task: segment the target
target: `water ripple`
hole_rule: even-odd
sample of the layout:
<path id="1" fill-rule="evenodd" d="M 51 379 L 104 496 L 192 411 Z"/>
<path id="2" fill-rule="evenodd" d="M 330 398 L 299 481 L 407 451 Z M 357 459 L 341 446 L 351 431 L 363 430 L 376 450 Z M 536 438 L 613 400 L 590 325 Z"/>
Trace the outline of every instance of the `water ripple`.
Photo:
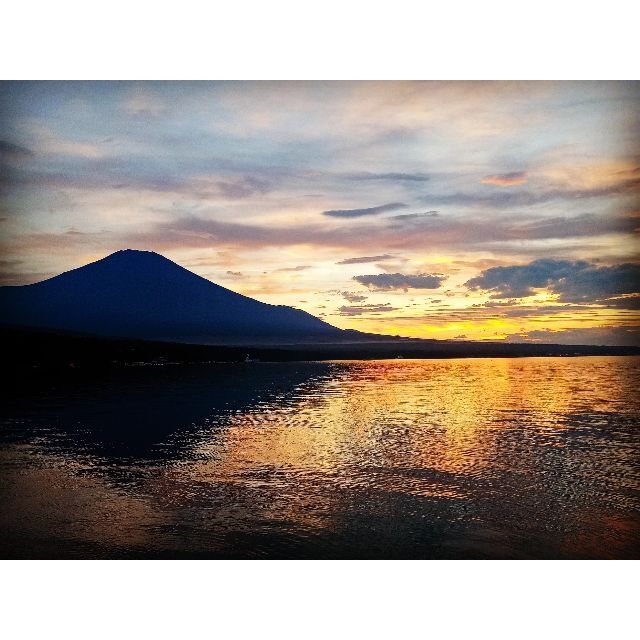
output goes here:
<path id="1" fill-rule="evenodd" d="M 640 546 L 640 400 L 640 358 L 566 358 L 391 361 L 239 365 L 222 365 L 170 372 L 131 372 L 129 378 L 72 388 L 45 389 L 8 400 L 3 415 L 0 503 L 7 555 L 15 557 L 532 557 L 638 557 Z"/>

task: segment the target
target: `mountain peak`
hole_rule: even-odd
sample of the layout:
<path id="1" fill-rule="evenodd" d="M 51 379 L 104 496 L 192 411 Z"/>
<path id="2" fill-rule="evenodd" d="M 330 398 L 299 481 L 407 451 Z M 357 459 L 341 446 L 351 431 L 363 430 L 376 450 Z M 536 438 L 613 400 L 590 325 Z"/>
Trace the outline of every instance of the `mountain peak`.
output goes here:
<path id="1" fill-rule="evenodd" d="M 149 254 L 160 255 L 152 251 L 126 248 L 124 249 L 120 249 L 113 253 L 117 254 Z"/>
<path id="2" fill-rule="evenodd" d="M 132 249 L 127 248 L 118 250 L 104 258 L 105 260 L 114 258 L 159 258 L 167 260 L 165 257 L 153 251 L 148 250 L 144 250 Z"/>
<path id="3" fill-rule="evenodd" d="M 0 323 L 133 338 L 218 342 L 253 343 L 266 340 L 283 342 L 336 338 L 342 335 L 342 331 L 305 312 L 284 306 L 273 306 L 236 293 L 196 274 L 154 251 L 122 249 L 95 262 L 32 285 L 0 288 Z"/>
<path id="4" fill-rule="evenodd" d="M 135 269 L 142 272 L 152 271 L 156 269 L 166 269 L 168 267 L 174 267 L 175 269 L 184 270 L 183 267 L 162 255 L 153 251 L 145 250 L 131 249 L 127 248 L 116 251 L 93 263 L 97 267 L 106 267 L 107 265 L 114 268 Z"/>

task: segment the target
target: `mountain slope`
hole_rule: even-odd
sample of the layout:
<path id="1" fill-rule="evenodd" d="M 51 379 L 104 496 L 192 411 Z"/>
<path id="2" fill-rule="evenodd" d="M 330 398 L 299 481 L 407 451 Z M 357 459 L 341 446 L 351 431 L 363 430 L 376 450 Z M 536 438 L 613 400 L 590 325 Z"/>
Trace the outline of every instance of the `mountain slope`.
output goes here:
<path id="1" fill-rule="evenodd" d="M 88 265 L 32 285 L 9 287 L 0 287 L 0 323 L 72 331 L 100 335 L 135 338 L 245 344 L 259 342 L 274 342 L 291 343 L 302 340 L 320 341 L 339 339 L 346 333 L 305 312 L 284 306 L 269 305 L 233 292 L 195 274 L 154 252 L 123 250 Z"/>

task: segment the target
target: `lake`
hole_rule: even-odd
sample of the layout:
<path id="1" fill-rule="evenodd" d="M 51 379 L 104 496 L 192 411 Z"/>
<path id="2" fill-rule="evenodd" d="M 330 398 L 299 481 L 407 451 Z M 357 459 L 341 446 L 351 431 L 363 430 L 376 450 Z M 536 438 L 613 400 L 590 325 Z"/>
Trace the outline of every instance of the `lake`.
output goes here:
<path id="1" fill-rule="evenodd" d="M 135 368 L 81 382 L 62 379 L 5 394 L 1 410 L 0 489 L 0 554 L 5 558 L 640 558 L 640 357 L 622 357 L 342 361 L 327 362 L 224 364 Z"/>

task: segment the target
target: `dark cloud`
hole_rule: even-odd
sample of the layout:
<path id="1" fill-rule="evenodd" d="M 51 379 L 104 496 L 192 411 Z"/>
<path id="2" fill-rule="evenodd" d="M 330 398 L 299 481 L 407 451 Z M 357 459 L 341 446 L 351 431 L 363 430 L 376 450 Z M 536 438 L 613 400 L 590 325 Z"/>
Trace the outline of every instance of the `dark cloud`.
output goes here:
<path id="1" fill-rule="evenodd" d="M 332 217 L 347 218 L 359 217 L 372 215 L 376 215 L 406 207 L 407 205 L 403 203 L 393 202 L 373 207 L 357 209 L 339 210 L 332 210 L 324 211 L 323 215 Z"/>
<path id="2" fill-rule="evenodd" d="M 553 290 L 560 294 L 560 301 L 579 303 L 588 302 L 604 302 L 608 303 L 611 298 L 621 301 L 617 296 L 624 294 L 640 293 L 640 264 L 627 263 L 600 267 L 593 265 L 583 269 L 579 269 L 576 273 L 553 284 Z"/>
<path id="3" fill-rule="evenodd" d="M 389 254 L 382 254 L 384 255 L 372 256 L 358 257 L 348 258 L 338 262 L 335 264 L 342 265 L 359 264 L 376 262 L 382 260 L 386 260 L 394 258 Z"/>
<path id="4" fill-rule="evenodd" d="M 9 142 L 4 140 L 0 140 L 0 162 L 19 163 L 24 161 L 34 156 L 32 151 L 26 148 Z"/>
<path id="5" fill-rule="evenodd" d="M 234 277 L 239 277 L 243 275 L 242 272 L 228 270 L 227 269 L 226 274 Z"/>
<path id="6" fill-rule="evenodd" d="M 584 261 L 574 261 L 547 259 L 540 259 L 525 265 L 490 268 L 482 272 L 480 276 L 471 279 L 464 284 L 468 289 L 489 291 L 494 299 L 526 297 L 535 294 L 534 289 L 546 289 L 558 295 L 561 302 L 610 304 L 621 307 L 627 299 L 629 304 L 635 304 L 635 299 L 620 298 L 621 295 L 640 293 L 640 264 L 626 263 L 610 266 L 600 266 Z"/>
<path id="7" fill-rule="evenodd" d="M 422 182 L 428 181 L 430 179 L 428 175 L 423 173 L 401 173 L 396 172 L 378 173 L 363 172 L 359 173 L 349 174 L 348 177 L 350 180 L 361 181 L 399 181 Z"/>
<path id="8" fill-rule="evenodd" d="M 540 259 L 523 266 L 498 266 L 482 271 L 481 275 L 466 281 L 465 286 L 473 291 L 481 289 L 492 293 L 491 298 L 520 298 L 533 295 L 535 288 L 546 288 L 563 278 L 569 277 L 579 271 L 589 267 L 589 263 L 583 261 L 575 262 L 547 259 Z"/>
<path id="9" fill-rule="evenodd" d="M 407 275 L 399 273 L 390 273 L 388 274 L 380 274 L 355 276 L 353 279 L 373 290 L 402 290 L 406 291 L 410 288 L 421 289 L 438 289 L 447 276 L 429 274 Z"/>
<path id="10" fill-rule="evenodd" d="M 382 304 L 369 304 L 354 306 L 356 305 L 346 306 L 341 306 L 338 310 L 340 315 L 347 316 L 354 316 L 372 313 L 378 313 L 389 312 L 398 310 L 398 308 L 393 306 L 389 303 L 384 303 Z"/>
<path id="11" fill-rule="evenodd" d="M 632 310 L 640 310 L 640 295 L 637 294 L 632 296 L 624 296 L 605 299 L 607 300 L 602 303 L 611 308 L 616 308 Z"/>

